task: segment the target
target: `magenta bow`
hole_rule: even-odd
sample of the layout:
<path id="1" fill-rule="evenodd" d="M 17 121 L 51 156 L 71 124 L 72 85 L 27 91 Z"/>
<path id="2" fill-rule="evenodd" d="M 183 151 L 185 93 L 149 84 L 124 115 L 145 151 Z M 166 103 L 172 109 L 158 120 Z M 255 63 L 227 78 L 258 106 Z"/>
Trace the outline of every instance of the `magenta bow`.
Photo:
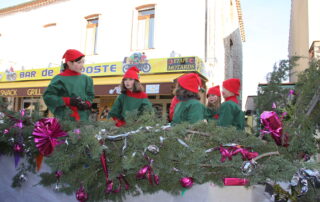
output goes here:
<path id="1" fill-rule="evenodd" d="M 221 162 L 225 162 L 226 159 L 232 160 L 232 156 L 233 156 L 239 153 L 242 155 L 242 159 L 245 160 L 250 160 L 254 158 L 259 155 L 257 152 L 251 152 L 244 148 L 237 146 L 233 146 L 226 148 L 225 148 L 222 146 L 220 146 L 219 150 L 221 154 Z"/>
<path id="2" fill-rule="evenodd" d="M 262 125 L 263 123 L 264 129 L 260 131 L 261 133 L 261 135 L 267 134 L 271 134 L 272 138 L 273 138 L 277 145 L 284 146 L 288 146 L 288 138 L 287 134 L 284 135 L 284 139 L 282 142 L 283 132 L 282 123 L 277 114 L 275 113 L 277 112 L 269 111 L 265 111 L 261 114 L 260 118 Z"/>
<path id="3" fill-rule="evenodd" d="M 39 120 L 39 121 L 35 123 L 35 126 L 32 134 L 34 135 L 34 141 L 39 151 L 43 156 L 47 156 L 51 154 L 56 146 L 65 142 L 66 141 L 59 141 L 58 138 L 61 137 L 67 136 L 67 133 L 61 129 L 61 127 L 57 119 L 55 118 L 44 118 Z"/>

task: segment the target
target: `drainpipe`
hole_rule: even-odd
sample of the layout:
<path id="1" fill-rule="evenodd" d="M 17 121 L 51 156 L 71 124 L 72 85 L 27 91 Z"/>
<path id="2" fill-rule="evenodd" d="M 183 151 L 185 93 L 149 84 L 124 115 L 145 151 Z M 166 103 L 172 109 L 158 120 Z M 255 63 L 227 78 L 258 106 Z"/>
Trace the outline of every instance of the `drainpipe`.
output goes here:
<path id="1" fill-rule="evenodd" d="M 208 30 L 207 31 L 208 27 L 207 24 L 208 8 L 208 0 L 205 0 L 205 42 L 204 47 L 205 51 L 204 49 L 205 62 L 207 62 L 207 36 L 208 38 L 207 34 Z"/>

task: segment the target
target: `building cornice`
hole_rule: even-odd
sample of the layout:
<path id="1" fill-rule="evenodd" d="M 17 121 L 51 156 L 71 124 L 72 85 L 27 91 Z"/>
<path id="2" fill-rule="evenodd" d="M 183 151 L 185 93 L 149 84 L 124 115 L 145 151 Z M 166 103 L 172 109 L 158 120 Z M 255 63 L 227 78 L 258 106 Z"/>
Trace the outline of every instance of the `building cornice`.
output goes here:
<path id="1" fill-rule="evenodd" d="M 242 41 L 244 42 L 246 41 L 246 37 L 244 27 L 243 18 L 242 11 L 241 7 L 240 0 L 236 0 L 236 6 L 238 15 L 239 25 L 241 37 Z"/>
<path id="2" fill-rule="evenodd" d="M 0 16 L 8 15 L 14 13 L 22 11 L 25 11 L 40 7 L 56 2 L 61 1 L 66 1 L 64 0 L 36 0 L 32 1 L 24 3 L 9 7 L 1 9 L 0 10 Z"/>

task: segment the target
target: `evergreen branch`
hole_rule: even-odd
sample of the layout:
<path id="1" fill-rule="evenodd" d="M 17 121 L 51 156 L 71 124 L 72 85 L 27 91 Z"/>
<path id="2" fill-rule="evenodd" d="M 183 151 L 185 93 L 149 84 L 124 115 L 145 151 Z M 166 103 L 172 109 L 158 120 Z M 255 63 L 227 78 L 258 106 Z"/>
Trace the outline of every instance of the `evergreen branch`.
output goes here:
<path id="1" fill-rule="evenodd" d="M 320 86 L 319 86 L 310 102 L 308 105 L 307 110 L 306 116 L 309 116 L 312 112 L 314 109 L 316 105 L 320 100 Z"/>
<path id="2" fill-rule="evenodd" d="M 210 135 L 210 134 L 202 132 L 190 130 L 185 130 L 189 133 L 196 134 L 209 137 Z"/>
<path id="3" fill-rule="evenodd" d="M 268 152 L 258 156 L 252 159 L 252 161 L 256 161 L 262 158 L 269 156 L 276 155 L 280 155 L 279 151 L 275 151 L 277 152 Z"/>

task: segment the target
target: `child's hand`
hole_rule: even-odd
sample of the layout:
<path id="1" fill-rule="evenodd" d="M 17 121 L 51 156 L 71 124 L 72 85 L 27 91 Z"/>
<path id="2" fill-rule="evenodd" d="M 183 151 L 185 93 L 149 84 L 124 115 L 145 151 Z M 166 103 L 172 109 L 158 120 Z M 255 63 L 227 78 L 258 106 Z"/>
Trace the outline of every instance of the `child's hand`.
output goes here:
<path id="1" fill-rule="evenodd" d="M 82 101 L 82 99 L 78 96 L 79 97 L 74 97 L 70 98 L 70 105 L 73 106 L 77 106 L 78 108 L 78 106 Z"/>
<path id="2" fill-rule="evenodd" d="M 82 101 L 82 99 L 80 103 L 78 103 L 77 108 L 80 110 L 84 110 L 92 108 L 91 107 L 91 106 L 90 102 Z"/>

